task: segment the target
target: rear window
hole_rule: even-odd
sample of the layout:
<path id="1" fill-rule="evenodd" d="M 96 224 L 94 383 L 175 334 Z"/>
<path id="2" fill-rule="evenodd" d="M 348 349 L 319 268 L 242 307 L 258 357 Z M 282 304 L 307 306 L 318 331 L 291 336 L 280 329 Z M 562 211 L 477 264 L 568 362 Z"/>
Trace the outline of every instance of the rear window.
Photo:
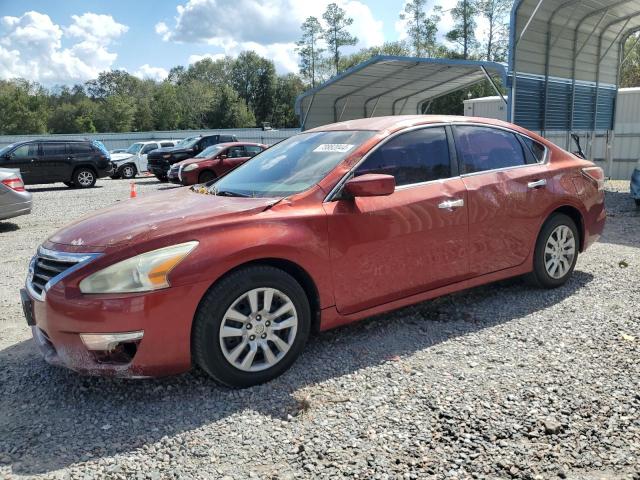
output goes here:
<path id="1" fill-rule="evenodd" d="M 169 147 L 173 147 L 174 145 L 174 143 L 172 142 L 161 142 L 160 144 L 162 148 Z"/>
<path id="2" fill-rule="evenodd" d="M 75 154 L 83 154 L 81 155 L 89 154 L 93 153 L 93 150 L 90 144 L 86 143 L 70 143 L 69 146 L 70 149 L 70 153 Z"/>

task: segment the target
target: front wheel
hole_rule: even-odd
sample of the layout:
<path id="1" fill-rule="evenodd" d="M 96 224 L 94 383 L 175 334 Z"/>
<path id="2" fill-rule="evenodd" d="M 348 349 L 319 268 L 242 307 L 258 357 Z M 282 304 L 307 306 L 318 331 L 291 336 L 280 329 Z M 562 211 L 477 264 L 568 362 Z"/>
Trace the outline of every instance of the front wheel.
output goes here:
<path id="1" fill-rule="evenodd" d="M 73 178 L 73 182 L 75 186 L 82 188 L 89 188 L 94 186 L 97 180 L 95 172 L 91 168 L 82 167 L 77 169 L 74 173 Z"/>
<path id="2" fill-rule="evenodd" d="M 121 174 L 122 178 L 127 179 L 132 179 L 136 177 L 137 171 L 135 166 L 129 164 L 124 166 L 121 170 Z"/>
<path id="3" fill-rule="evenodd" d="M 533 270 L 529 278 L 535 285 L 545 288 L 555 288 L 565 284 L 574 270 L 578 255 L 579 245 L 579 234 L 575 222 L 565 214 L 555 213 L 544 224 L 537 240 L 535 249 Z"/>
<path id="4" fill-rule="evenodd" d="M 217 177 L 216 176 L 213 172 L 206 170 L 199 174 L 198 181 L 199 184 L 204 184 L 209 182 L 215 179 Z"/>
<path id="5" fill-rule="evenodd" d="M 215 380 L 228 386 L 244 388 L 271 380 L 286 371 L 300 354 L 307 340 L 310 329 L 310 306 L 304 290 L 296 280 L 284 271 L 268 266 L 254 266 L 237 271 L 224 278 L 208 291 L 197 310 L 192 333 L 192 348 L 195 362 Z"/>

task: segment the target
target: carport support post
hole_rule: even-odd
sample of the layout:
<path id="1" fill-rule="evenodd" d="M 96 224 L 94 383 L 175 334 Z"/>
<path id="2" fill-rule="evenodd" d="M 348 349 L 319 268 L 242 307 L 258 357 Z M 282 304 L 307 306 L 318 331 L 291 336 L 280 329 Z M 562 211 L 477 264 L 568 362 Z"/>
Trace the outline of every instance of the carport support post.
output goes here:
<path id="1" fill-rule="evenodd" d="M 301 127 L 301 131 L 304 131 L 305 129 L 306 121 L 309 113 L 313 105 L 315 98 L 315 94 L 314 94 L 311 99 L 304 116 Z"/>
<path id="2" fill-rule="evenodd" d="M 613 177 L 613 145 L 614 147 L 615 134 L 614 130 L 607 130 L 607 139 L 605 149 L 606 175 L 611 178 Z"/>
<path id="3" fill-rule="evenodd" d="M 505 98 L 502 93 L 497 86 L 493 79 L 489 74 L 484 66 L 481 66 L 481 69 L 484 74 L 486 78 L 490 83 L 495 91 L 500 97 L 505 104 L 509 104 Z"/>

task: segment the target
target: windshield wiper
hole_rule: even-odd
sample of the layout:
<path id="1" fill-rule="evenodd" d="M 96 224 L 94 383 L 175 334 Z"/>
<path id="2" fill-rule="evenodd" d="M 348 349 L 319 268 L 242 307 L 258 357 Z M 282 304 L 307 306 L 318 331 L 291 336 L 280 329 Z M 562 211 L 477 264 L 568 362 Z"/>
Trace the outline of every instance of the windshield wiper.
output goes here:
<path id="1" fill-rule="evenodd" d="M 218 196 L 237 197 L 250 197 L 250 195 L 240 193 L 226 190 L 219 190 L 221 191 L 214 190 L 213 193 Z"/>

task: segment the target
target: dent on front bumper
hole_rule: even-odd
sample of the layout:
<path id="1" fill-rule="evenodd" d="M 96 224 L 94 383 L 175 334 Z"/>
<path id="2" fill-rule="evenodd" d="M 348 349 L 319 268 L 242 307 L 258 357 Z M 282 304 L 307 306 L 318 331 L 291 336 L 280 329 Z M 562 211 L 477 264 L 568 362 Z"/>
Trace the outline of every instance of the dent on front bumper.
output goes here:
<path id="1" fill-rule="evenodd" d="M 128 294 L 120 296 L 69 294 L 60 283 L 48 290 L 43 302 L 32 297 L 35 324 L 32 328 L 34 340 L 45 360 L 51 364 L 64 367 L 83 374 L 125 377 L 129 378 L 171 375 L 184 372 L 191 368 L 190 338 L 192 321 L 198 304 L 208 286 L 196 284 L 187 286 L 173 287 L 144 294 Z M 135 352 L 128 363 L 114 363 L 106 360 L 89 351 L 79 334 L 127 333 L 125 332 L 144 332 L 136 347 Z"/>

